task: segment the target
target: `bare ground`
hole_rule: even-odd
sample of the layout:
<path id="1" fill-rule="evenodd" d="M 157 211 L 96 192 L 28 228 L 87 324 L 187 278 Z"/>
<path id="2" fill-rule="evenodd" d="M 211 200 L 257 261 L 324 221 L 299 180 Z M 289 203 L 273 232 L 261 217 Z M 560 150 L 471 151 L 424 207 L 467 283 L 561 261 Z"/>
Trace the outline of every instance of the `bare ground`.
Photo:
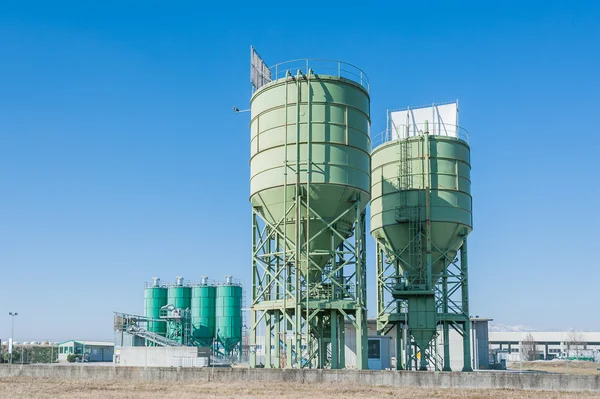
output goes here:
<path id="1" fill-rule="evenodd" d="M 560 361 L 555 360 L 551 361 L 543 361 L 523 362 L 522 365 L 523 370 L 541 371 L 545 372 L 560 373 L 567 373 L 567 365 L 565 361 Z M 596 368 L 600 368 L 600 363 L 596 363 L 584 361 L 568 361 L 568 373 L 575 375 L 600 375 L 600 371 Z M 507 366 L 514 370 L 519 370 L 521 366 L 519 362 L 511 362 Z"/>
<path id="2" fill-rule="evenodd" d="M 155 398 L 168 399 L 216 398 L 288 398 L 331 399 L 340 397 L 347 398 L 462 398 L 514 398 L 518 399 L 557 398 L 600 398 L 600 393 L 571 393 L 544 391 L 498 390 L 443 389 L 413 388 L 371 387 L 354 385 L 245 382 L 222 383 L 212 382 L 152 382 L 130 381 L 67 380 L 59 379 L 21 377 L 0 378 L 0 399 L 29 399 L 97 399 L 104 398 L 151 399 Z"/>

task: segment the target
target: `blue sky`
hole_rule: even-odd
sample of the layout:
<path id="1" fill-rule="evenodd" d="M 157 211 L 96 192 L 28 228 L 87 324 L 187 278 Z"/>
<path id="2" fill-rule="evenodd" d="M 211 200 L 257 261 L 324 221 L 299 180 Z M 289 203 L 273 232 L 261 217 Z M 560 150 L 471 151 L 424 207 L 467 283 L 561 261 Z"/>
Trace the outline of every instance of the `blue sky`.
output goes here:
<path id="1" fill-rule="evenodd" d="M 233 114 L 231 105 L 247 108 L 249 100 L 249 45 L 254 45 L 269 64 L 302 57 L 345 60 L 362 68 L 370 76 L 372 132 L 384 130 L 386 109 L 460 99 L 462 126 L 471 132 L 474 229 L 470 241 L 471 314 L 491 317 L 502 324 L 526 324 L 541 329 L 600 330 L 600 318 L 592 316 L 600 299 L 600 271 L 597 258 L 600 190 L 596 171 L 600 140 L 595 121 L 600 104 L 600 10 L 594 2 L 499 2 L 355 3 L 318 4 L 223 2 L 200 7 L 200 2 L 49 2 L 23 1 L 0 5 L 0 282 L 0 339 L 10 336 L 10 311 L 17 311 L 16 339 L 112 339 L 112 311 L 143 312 L 143 282 L 156 275 L 170 281 L 179 274 L 194 280 L 205 274 L 221 280 L 226 273 L 250 281 L 249 133 L 248 114 Z M 374 311 L 374 251 L 368 253 L 369 310 Z"/>

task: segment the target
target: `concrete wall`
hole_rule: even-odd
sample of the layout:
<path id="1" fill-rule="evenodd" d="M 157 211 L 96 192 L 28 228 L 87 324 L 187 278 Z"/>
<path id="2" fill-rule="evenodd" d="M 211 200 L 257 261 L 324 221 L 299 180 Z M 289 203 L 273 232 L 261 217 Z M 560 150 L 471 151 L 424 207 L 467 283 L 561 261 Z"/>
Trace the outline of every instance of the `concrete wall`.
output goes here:
<path id="1" fill-rule="evenodd" d="M 173 365 L 174 358 L 195 358 L 208 356 L 208 348 L 188 347 L 183 346 L 181 347 L 121 347 L 118 357 L 118 363 L 120 366 L 137 367 L 169 367 Z"/>
<path id="2" fill-rule="evenodd" d="M 104 367 L 82 366 L 0 365 L 0 378 L 15 376 L 105 380 L 114 379 L 169 381 L 215 381 L 219 382 L 238 381 L 249 381 L 315 383 L 352 383 L 362 385 L 381 385 L 395 387 L 407 387 L 503 389 L 547 390 L 554 391 L 587 391 L 600 392 L 600 376 L 583 376 L 548 374 L 524 374 L 500 372 L 483 372 L 465 373 L 451 372 L 369 371 L 341 370 L 283 370 L 235 368 L 231 369 L 205 368 L 178 368 Z"/>

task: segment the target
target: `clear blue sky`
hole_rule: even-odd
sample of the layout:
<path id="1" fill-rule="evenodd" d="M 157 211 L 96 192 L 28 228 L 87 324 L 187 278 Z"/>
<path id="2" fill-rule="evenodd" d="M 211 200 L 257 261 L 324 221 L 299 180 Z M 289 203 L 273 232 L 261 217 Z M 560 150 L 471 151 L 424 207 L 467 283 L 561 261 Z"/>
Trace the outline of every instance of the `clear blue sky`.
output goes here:
<path id="1" fill-rule="evenodd" d="M 580 3 L 464 2 L 326 3 L 213 2 L 208 8 L 199 2 L 155 2 L 141 1 L 66 2 L 18 1 L 0 5 L 0 338 L 10 335 L 9 311 L 18 311 L 16 339 L 112 339 L 112 311 L 143 312 L 143 282 L 157 275 L 169 281 L 179 274 L 194 280 L 205 274 L 220 280 L 227 273 L 250 281 L 249 133 L 248 114 L 233 114 L 231 105 L 246 109 L 249 99 L 249 45 L 254 44 L 269 64 L 303 57 L 339 59 L 358 65 L 371 77 L 372 133 L 384 130 L 386 109 L 460 99 L 462 125 L 471 132 L 474 227 L 470 242 L 471 312 L 507 324 L 526 324 L 542 329 L 600 330 L 596 307 L 600 304 L 598 245 L 600 219 L 598 166 L 600 138 L 596 121 L 600 104 L 600 11 L 595 2 Z M 374 312 L 374 257 L 372 241 L 368 258 L 369 309 Z"/>

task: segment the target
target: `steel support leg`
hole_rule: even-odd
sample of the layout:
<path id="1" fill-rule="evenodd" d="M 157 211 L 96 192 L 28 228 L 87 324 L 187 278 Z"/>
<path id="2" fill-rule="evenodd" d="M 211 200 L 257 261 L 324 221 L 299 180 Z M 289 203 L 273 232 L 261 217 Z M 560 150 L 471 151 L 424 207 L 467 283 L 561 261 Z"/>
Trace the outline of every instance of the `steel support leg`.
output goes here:
<path id="1" fill-rule="evenodd" d="M 339 369 L 339 362 L 338 329 L 338 316 L 336 311 L 332 309 L 330 318 L 331 328 L 331 369 Z"/>
<path id="2" fill-rule="evenodd" d="M 264 344 L 265 356 L 265 361 L 264 368 L 271 368 L 271 341 L 272 343 L 271 337 L 272 333 L 271 322 L 271 316 L 272 316 L 271 312 L 267 312 L 265 316 L 265 340 Z"/>
<path id="3" fill-rule="evenodd" d="M 275 338 L 274 340 L 275 344 L 274 356 L 274 360 L 273 364 L 274 368 L 280 368 L 281 366 L 280 362 L 281 342 L 280 328 L 281 320 L 279 311 L 275 311 L 274 320 L 275 318 L 274 332 Z"/>
<path id="4" fill-rule="evenodd" d="M 345 367 L 345 320 L 344 315 L 340 313 L 339 316 L 339 330 L 340 343 L 339 356 L 338 365 L 340 369 L 344 369 Z"/>
<path id="5" fill-rule="evenodd" d="M 403 342 L 402 336 L 403 334 L 403 329 L 399 326 L 402 326 L 400 324 L 396 324 L 396 370 L 403 370 L 403 362 L 404 364 L 403 357 L 403 352 L 402 348 Z"/>
<path id="6" fill-rule="evenodd" d="M 467 240 L 465 237 L 461 250 L 461 257 L 462 297 L 462 309 L 465 319 L 463 325 L 464 325 L 463 346 L 464 365 L 462 371 L 468 372 L 473 371 L 471 363 L 471 342 L 469 306 L 468 285 L 468 259 Z"/>

